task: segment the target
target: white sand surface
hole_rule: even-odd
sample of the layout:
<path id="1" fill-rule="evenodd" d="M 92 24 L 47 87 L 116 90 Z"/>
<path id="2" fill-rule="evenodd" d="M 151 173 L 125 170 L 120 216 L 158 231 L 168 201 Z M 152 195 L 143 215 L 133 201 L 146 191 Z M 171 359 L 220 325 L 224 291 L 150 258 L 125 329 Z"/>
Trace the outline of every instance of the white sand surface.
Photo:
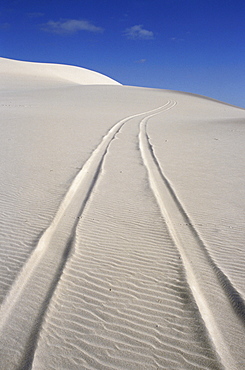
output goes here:
<path id="1" fill-rule="evenodd" d="M 179 92 L 123 86 L 103 75 L 76 67 L 14 61 L 0 58 L 0 110 L 1 114 L 0 215 L 0 369 L 241 369 L 245 367 L 245 304 L 244 243 L 245 193 L 244 144 L 245 110 L 206 98 Z"/>
<path id="2" fill-rule="evenodd" d="M 1 87 L 7 89 L 5 90 L 11 89 L 15 90 L 20 89 L 26 89 L 26 90 L 55 85 L 57 86 L 69 83 L 83 85 L 99 84 L 116 85 L 120 85 L 118 82 L 106 76 L 91 70 L 73 66 L 54 64 L 37 63 L 29 62 L 25 62 L 3 58 L 0 58 L 1 72 Z"/>

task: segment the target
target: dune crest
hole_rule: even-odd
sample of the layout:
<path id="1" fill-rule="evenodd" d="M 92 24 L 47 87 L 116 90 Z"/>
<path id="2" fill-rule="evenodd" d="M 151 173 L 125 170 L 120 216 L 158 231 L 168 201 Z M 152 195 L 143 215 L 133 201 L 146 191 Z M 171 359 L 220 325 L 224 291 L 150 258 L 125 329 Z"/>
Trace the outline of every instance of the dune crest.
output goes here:
<path id="1" fill-rule="evenodd" d="M 8 87 L 11 81 L 13 85 L 17 83 L 16 79 L 18 80 L 21 78 L 31 79 L 36 82 L 40 81 L 44 79 L 47 80 L 47 79 L 65 81 L 78 84 L 85 85 L 97 84 L 116 85 L 121 85 L 118 82 L 100 73 L 90 70 L 84 68 L 67 65 L 27 62 L 20 61 L 3 58 L 0 58 L 0 79 L 1 83 L 6 80 Z"/>

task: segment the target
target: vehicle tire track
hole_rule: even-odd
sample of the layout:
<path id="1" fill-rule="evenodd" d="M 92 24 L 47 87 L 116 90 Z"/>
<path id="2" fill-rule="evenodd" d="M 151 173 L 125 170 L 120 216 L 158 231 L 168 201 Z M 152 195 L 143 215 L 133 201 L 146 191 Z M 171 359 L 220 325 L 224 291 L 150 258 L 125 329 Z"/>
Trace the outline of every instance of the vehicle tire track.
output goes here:
<path id="1" fill-rule="evenodd" d="M 225 368 L 230 369 L 241 369 L 241 364 L 245 364 L 245 356 L 242 347 L 245 340 L 244 320 L 245 316 L 245 308 L 243 300 L 231 283 L 228 278 L 212 259 L 207 249 L 197 231 L 192 224 L 189 217 L 185 211 L 172 186 L 164 174 L 156 156 L 155 156 L 153 147 L 147 134 L 147 123 L 149 119 L 158 113 L 155 113 L 147 117 L 143 118 L 140 124 L 139 143 L 143 161 L 147 169 L 151 187 L 175 244 L 180 253 L 186 273 L 188 283 L 215 348 Z M 174 102 L 169 105 L 168 109 L 174 108 Z"/>
<path id="2" fill-rule="evenodd" d="M 100 169 L 109 146 L 117 133 L 125 123 L 135 117 L 147 115 L 154 112 L 158 112 L 170 105 L 169 100 L 164 106 L 145 112 L 132 115 L 121 120 L 114 125 L 104 137 L 75 178 L 63 200 L 52 222 L 40 238 L 38 244 L 23 268 L 2 305 L 0 311 L 0 368 L 9 370 L 19 368 L 24 369 L 30 366 L 37 337 L 43 317 L 50 299 L 58 282 L 71 249 L 73 237 L 77 223 L 81 214 L 92 191 L 100 172 Z"/>
<path id="3" fill-rule="evenodd" d="M 143 164 L 138 145 L 138 132 L 141 118 L 136 118 L 124 125 L 110 145 L 101 169 L 101 173 L 76 229 L 73 251 L 67 263 L 47 309 L 38 340 L 31 369 L 79 369 L 180 369 L 223 369 L 209 340 L 204 326 L 186 280 L 179 253 L 172 240 L 149 185 L 146 170 Z"/>

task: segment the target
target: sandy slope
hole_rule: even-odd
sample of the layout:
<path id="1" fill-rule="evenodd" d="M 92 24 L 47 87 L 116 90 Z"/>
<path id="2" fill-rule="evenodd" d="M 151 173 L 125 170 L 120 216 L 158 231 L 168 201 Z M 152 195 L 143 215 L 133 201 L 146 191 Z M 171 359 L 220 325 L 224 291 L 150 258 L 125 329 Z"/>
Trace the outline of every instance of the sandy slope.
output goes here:
<path id="1" fill-rule="evenodd" d="M 0 217 L 0 293 L 2 302 L 0 316 L 0 369 L 32 368 L 37 369 L 178 369 L 214 368 L 241 369 L 245 364 L 243 345 L 245 339 L 244 322 L 245 318 L 243 265 L 245 257 L 243 245 L 244 197 L 245 182 L 243 164 L 244 152 L 243 143 L 245 116 L 244 110 L 198 96 L 170 91 L 117 86 L 115 82 L 107 77 L 74 67 L 34 64 L 0 59 L 1 132 L 0 201 L 2 211 Z"/>
<path id="2" fill-rule="evenodd" d="M 55 84 L 58 85 L 69 83 L 83 85 L 91 85 L 95 84 L 120 85 L 118 82 L 106 76 L 96 72 L 79 67 L 55 64 L 25 62 L 3 58 L 0 58 L 0 63 L 1 69 L 0 73 L 1 77 L 1 88 L 5 87 L 7 90 L 11 88 L 15 90 L 21 88 L 27 89 L 30 88 L 38 88 Z"/>

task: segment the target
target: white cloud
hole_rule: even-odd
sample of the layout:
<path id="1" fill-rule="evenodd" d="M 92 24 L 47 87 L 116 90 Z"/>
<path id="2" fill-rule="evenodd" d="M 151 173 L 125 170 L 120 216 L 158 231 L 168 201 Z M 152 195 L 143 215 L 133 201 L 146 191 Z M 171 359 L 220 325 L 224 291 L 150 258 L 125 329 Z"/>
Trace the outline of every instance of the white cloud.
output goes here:
<path id="1" fill-rule="evenodd" d="M 174 42 L 185 41 L 183 38 L 173 37 L 171 37 L 170 40 Z"/>
<path id="2" fill-rule="evenodd" d="M 143 25 L 135 25 L 125 30 L 124 33 L 129 39 L 135 39 L 133 40 L 142 39 L 147 40 L 155 38 L 154 37 L 154 33 L 151 31 L 147 30 L 143 28 Z"/>
<path id="3" fill-rule="evenodd" d="M 137 63 L 141 64 L 146 62 L 146 59 L 141 59 L 134 62 Z"/>
<path id="4" fill-rule="evenodd" d="M 79 31 L 86 31 L 100 33 L 98 32 L 103 32 L 103 29 L 95 26 L 91 23 L 89 21 L 83 20 L 67 19 L 69 20 L 61 20 L 56 22 L 52 20 L 42 25 L 42 30 L 53 33 L 60 34 L 73 34 Z"/>

